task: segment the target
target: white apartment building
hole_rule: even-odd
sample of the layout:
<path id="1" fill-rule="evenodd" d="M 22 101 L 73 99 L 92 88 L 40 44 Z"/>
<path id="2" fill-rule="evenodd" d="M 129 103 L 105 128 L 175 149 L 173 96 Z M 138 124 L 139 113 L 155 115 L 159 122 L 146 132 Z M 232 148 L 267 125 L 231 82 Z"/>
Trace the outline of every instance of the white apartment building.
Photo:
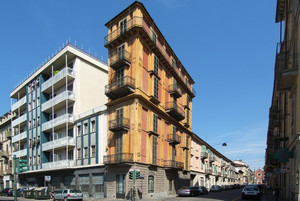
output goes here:
<path id="1" fill-rule="evenodd" d="M 106 145 L 106 105 L 107 99 L 105 95 L 104 88 L 108 81 L 108 69 L 107 64 L 101 61 L 69 43 L 10 93 L 10 97 L 14 100 L 10 110 L 16 115 L 16 119 L 12 123 L 12 135 L 13 153 L 17 158 L 26 159 L 28 171 L 19 174 L 19 181 L 21 186 L 43 186 L 45 182 L 44 176 L 51 176 L 51 180 L 47 181 L 47 185 L 56 188 L 79 185 L 81 179 L 83 183 L 89 184 L 90 182 L 86 180 L 86 175 L 90 174 L 85 172 L 85 177 L 79 177 L 76 172 L 79 167 L 82 171 L 85 168 L 103 165 L 103 155 Z M 92 191 L 85 190 L 83 186 L 83 191 L 92 195 Z M 81 124 L 80 131 L 77 124 Z"/>

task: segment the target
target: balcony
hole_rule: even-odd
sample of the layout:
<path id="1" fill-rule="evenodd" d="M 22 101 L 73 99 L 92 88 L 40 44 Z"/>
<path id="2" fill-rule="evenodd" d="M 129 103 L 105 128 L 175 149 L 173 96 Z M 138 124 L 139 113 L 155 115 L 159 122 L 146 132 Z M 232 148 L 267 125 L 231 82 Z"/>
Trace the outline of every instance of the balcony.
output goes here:
<path id="1" fill-rule="evenodd" d="M 47 122 L 43 124 L 42 125 L 42 131 L 50 131 L 53 127 L 57 129 L 64 127 L 66 123 L 71 124 L 75 123 L 74 122 L 74 116 L 71 114 L 65 114 L 61 116 Z"/>
<path id="2" fill-rule="evenodd" d="M 42 144 L 42 147 L 43 151 L 44 151 L 60 148 L 68 146 L 69 147 L 75 147 L 76 143 L 75 142 L 75 138 L 71 137 L 64 137 L 62 138 L 61 138 L 48 142 Z"/>
<path id="3" fill-rule="evenodd" d="M 208 153 L 206 152 L 201 152 L 201 159 L 205 159 L 208 158 Z"/>
<path id="4" fill-rule="evenodd" d="M 103 160 L 104 164 L 111 164 L 120 163 L 129 162 L 133 162 L 133 154 L 131 153 L 117 153 L 119 154 L 115 154 L 104 156 Z"/>
<path id="5" fill-rule="evenodd" d="M 113 100 L 114 99 L 128 95 L 132 93 L 134 93 L 135 87 L 135 79 L 129 76 L 125 76 L 125 77 L 118 79 L 115 81 L 113 81 L 109 84 L 105 86 L 105 95 L 111 99 Z"/>
<path id="6" fill-rule="evenodd" d="M 164 166 L 168 168 L 181 169 L 185 168 L 184 167 L 184 164 L 181 162 L 173 160 L 164 160 Z"/>
<path id="7" fill-rule="evenodd" d="M 20 141 L 24 139 L 27 139 L 27 132 L 25 131 L 12 137 L 12 143 L 14 143 Z"/>
<path id="8" fill-rule="evenodd" d="M 210 156 L 209 159 L 210 162 L 215 162 L 216 161 L 216 157 L 214 156 Z"/>
<path id="9" fill-rule="evenodd" d="M 110 54 L 110 67 L 116 70 L 121 67 L 128 66 L 130 66 L 131 62 L 131 53 L 125 50 L 123 51 L 115 51 Z"/>
<path id="10" fill-rule="evenodd" d="M 27 100 L 25 95 L 23 98 L 22 98 L 11 106 L 12 113 L 13 112 L 15 111 L 19 108 L 21 108 L 21 110 L 24 110 L 26 106 L 26 104 Z"/>
<path id="11" fill-rule="evenodd" d="M 57 73 L 52 77 L 47 80 L 47 81 L 42 84 L 41 88 L 42 92 L 50 93 L 51 91 L 51 87 L 53 84 L 55 89 L 56 88 L 57 89 L 66 84 L 65 81 L 66 77 L 67 78 L 69 82 L 70 81 L 74 80 L 74 70 L 68 67 L 66 68 L 64 68 Z"/>
<path id="12" fill-rule="evenodd" d="M 166 49 L 163 40 L 163 44 L 160 40 L 159 41 L 153 31 L 149 26 L 147 22 L 141 17 L 136 16 L 127 22 L 125 29 L 120 27 L 109 34 L 104 38 L 104 46 L 110 48 L 118 45 L 123 42 L 130 37 L 137 31 L 140 29 L 140 34 L 143 39 L 152 47 L 154 47 L 154 52 L 159 58 L 162 63 L 167 66 L 167 67 L 176 79 L 181 81 L 184 87 L 189 93 L 191 97 L 196 97 L 196 92 L 192 85 L 186 85 L 185 81 L 185 77 L 176 65 L 176 64 L 172 66 L 172 61 L 171 57 Z"/>
<path id="13" fill-rule="evenodd" d="M 177 134 L 168 134 L 167 139 L 167 141 L 171 144 L 179 144 L 181 141 L 181 136 Z"/>
<path id="14" fill-rule="evenodd" d="M 17 151 L 12 153 L 12 155 L 15 155 L 17 159 L 18 158 L 23 157 L 23 156 L 27 156 L 27 148 L 24 149 L 19 151 Z"/>
<path id="15" fill-rule="evenodd" d="M 173 85 L 169 85 L 169 87 L 168 91 L 170 94 L 171 95 L 172 95 L 177 98 L 181 97 L 182 95 L 182 91 L 178 86 L 177 84 L 171 84 Z"/>
<path id="16" fill-rule="evenodd" d="M 205 169 L 205 173 L 209 175 L 212 175 L 213 171 L 210 169 Z"/>
<path id="17" fill-rule="evenodd" d="M 2 157 L 9 158 L 10 155 L 9 152 L 1 150 L 0 153 L 0 160 Z"/>
<path id="18" fill-rule="evenodd" d="M 175 101 L 170 101 L 172 102 L 167 102 L 166 105 L 165 109 L 167 113 L 175 119 L 179 121 L 183 120 L 185 117 L 185 115 L 183 109 L 181 109 Z"/>
<path id="19" fill-rule="evenodd" d="M 27 114 L 23 114 L 23 115 L 17 118 L 13 121 L 12 122 L 12 127 L 14 127 L 20 124 L 24 124 L 25 126 L 27 118 Z"/>
<path id="20" fill-rule="evenodd" d="M 217 172 L 217 176 L 221 176 L 221 172 Z"/>
<path id="21" fill-rule="evenodd" d="M 118 119 L 110 120 L 109 123 L 109 130 L 113 132 L 118 132 L 116 131 L 124 130 L 128 131 L 129 129 L 129 125 L 130 123 L 128 118 L 116 118 Z"/>
<path id="22" fill-rule="evenodd" d="M 66 91 L 64 92 L 59 94 L 53 98 L 42 104 L 42 111 L 45 112 L 50 112 L 53 105 L 54 109 L 54 110 L 58 110 L 60 108 L 65 107 L 66 103 L 66 99 L 68 102 L 68 104 L 70 104 L 75 101 L 75 96 L 73 92 L 71 91 Z"/>
<path id="23" fill-rule="evenodd" d="M 291 86 L 295 86 L 295 81 L 297 77 L 298 73 L 298 55 L 297 53 L 293 54 L 290 54 L 280 53 L 276 55 L 276 63 L 278 67 L 277 77 L 278 79 L 278 89 L 281 90 L 289 90 L 293 87 Z"/>
<path id="24" fill-rule="evenodd" d="M 42 169 L 45 170 L 50 169 L 48 170 L 62 169 L 66 168 L 75 167 L 75 160 L 59 160 L 61 161 L 57 161 L 45 163 L 42 164 Z"/>

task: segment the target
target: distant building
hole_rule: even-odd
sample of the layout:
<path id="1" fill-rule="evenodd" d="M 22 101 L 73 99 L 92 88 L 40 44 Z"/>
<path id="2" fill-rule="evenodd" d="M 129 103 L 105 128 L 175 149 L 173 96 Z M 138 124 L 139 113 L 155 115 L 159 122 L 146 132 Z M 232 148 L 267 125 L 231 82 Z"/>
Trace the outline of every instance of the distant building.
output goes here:
<path id="1" fill-rule="evenodd" d="M 255 178 L 255 184 L 263 184 L 264 182 L 264 174 L 263 170 L 259 169 L 255 171 L 255 176 L 254 174 Z"/>
<path id="2" fill-rule="evenodd" d="M 253 179 L 252 181 L 252 171 L 249 167 L 244 161 L 240 160 L 233 160 L 234 165 L 236 170 L 236 172 L 238 175 L 238 179 L 237 183 L 240 184 L 248 183 L 252 183 Z"/>

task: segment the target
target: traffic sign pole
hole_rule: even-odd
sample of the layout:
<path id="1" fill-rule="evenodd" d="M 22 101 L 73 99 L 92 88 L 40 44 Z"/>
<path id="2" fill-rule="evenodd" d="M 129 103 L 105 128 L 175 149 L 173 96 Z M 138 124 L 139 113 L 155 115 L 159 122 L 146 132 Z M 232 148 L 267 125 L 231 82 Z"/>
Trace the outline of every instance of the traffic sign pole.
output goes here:
<path id="1" fill-rule="evenodd" d="M 17 191 L 16 186 L 17 188 L 16 181 L 16 157 L 17 156 L 13 155 L 13 171 L 14 179 L 13 183 L 14 189 L 14 194 L 13 192 L 14 196 L 14 201 L 17 201 Z"/>

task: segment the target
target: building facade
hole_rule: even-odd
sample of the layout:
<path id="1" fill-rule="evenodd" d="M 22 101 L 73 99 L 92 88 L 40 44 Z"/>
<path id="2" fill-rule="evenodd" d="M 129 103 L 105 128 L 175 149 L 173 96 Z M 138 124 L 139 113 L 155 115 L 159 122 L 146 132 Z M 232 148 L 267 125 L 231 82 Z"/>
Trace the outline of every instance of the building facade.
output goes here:
<path id="1" fill-rule="evenodd" d="M 249 167 L 244 161 L 240 160 L 233 160 L 234 165 L 236 170 L 237 175 L 238 173 L 238 178 L 237 183 L 240 184 L 249 184 L 253 183 L 252 171 Z"/>
<path id="2" fill-rule="evenodd" d="M 298 51 L 300 47 L 299 38 L 299 0 L 277 0 L 276 18 L 275 19 L 276 23 L 280 23 L 280 34 L 279 43 L 277 44 L 275 65 L 274 80 L 272 99 L 269 115 L 269 123 L 267 137 L 266 162 L 265 169 L 266 179 L 267 183 L 274 187 L 278 184 L 281 190 L 280 195 L 286 199 L 291 201 L 300 200 L 299 174 L 300 164 L 299 156 L 300 152 L 300 143 L 299 139 L 300 131 L 300 107 L 297 106 L 300 104 L 300 95 L 299 91 L 300 77 L 298 76 L 299 60 L 300 60 Z"/>
<path id="3" fill-rule="evenodd" d="M 177 189 L 184 185 L 189 185 L 190 169 L 190 157 L 192 110 L 192 98 L 195 97 L 194 82 L 169 45 L 142 3 L 136 1 L 105 24 L 109 33 L 105 38 L 104 44 L 109 54 L 109 83 L 105 88 L 105 93 L 109 99 L 107 104 L 108 116 L 108 152 L 104 159 L 107 166 L 107 196 L 112 197 L 124 198 L 130 195 L 134 180 L 129 179 L 129 172 L 135 170 L 139 171 L 143 178 L 135 181 L 135 187 L 141 190 L 144 196 L 148 197 L 159 195 L 175 194 Z"/>
<path id="4" fill-rule="evenodd" d="M 264 174 L 263 170 L 259 169 L 257 170 L 256 170 L 254 174 L 255 174 L 255 182 L 253 183 L 258 184 L 263 184 L 264 182 Z"/>
<path id="5" fill-rule="evenodd" d="M 11 111 L 17 116 L 12 122 L 12 140 L 13 154 L 19 159 L 23 159 L 27 160 L 27 171 L 18 174 L 18 180 L 21 186 L 31 187 L 34 186 L 42 186 L 46 183 L 55 189 L 65 187 L 77 185 L 81 189 L 87 194 L 91 194 L 87 187 L 95 177 L 87 173 L 86 168 L 92 166 L 103 166 L 103 153 L 106 149 L 106 123 L 106 107 L 102 106 L 108 101 L 103 88 L 107 83 L 107 65 L 101 61 L 69 43 L 10 93 L 10 96 L 13 101 Z M 104 174 L 104 167 L 101 172 L 93 170 L 93 174 Z M 51 181 L 45 181 L 43 176 L 51 176 Z M 85 172 L 81 178 L 81 171 Z M 104 179 L 99 178 L 96 182 Z"/>
<path id="6" fill-rule="evenodd" d="M 11 188 L 12 186 L 13 177 L 12 173 L 12 161 L 11 152 L 12 154 L 11 145 L 11 123 L 13 116 L 10 111 L 0 117 L 0 190 L 4 189 L 5 188 Z"/>

